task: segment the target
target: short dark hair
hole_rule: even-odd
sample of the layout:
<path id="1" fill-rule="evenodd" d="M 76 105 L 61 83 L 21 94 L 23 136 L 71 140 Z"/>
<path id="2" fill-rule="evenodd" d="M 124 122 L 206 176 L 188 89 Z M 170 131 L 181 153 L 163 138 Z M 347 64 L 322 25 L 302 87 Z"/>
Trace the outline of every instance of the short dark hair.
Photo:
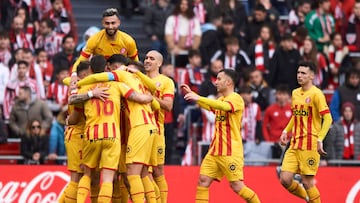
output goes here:
<path id="1" fill-rule="evenodd" d="M 200 51 L 196 49 L 191 49 L 193 50 L 190 50 L 188 54 L 188 58 L 191 58 L 195 56 L 200 56 L 201 58 L 201 54 Z"/>
<path id="2" fill-rule="evenodd" d="M 249 86 L 245 85 L 244 85 L 240 87 L 239 86 L 238 92 L 239 94 L 243 94 L 243 93 L 247 94 L 251 94 L 252 90 Z"/>
<path id="3" fill-rule="evenodd" d="M 77 75 L 79 75 L 81 71 L 87 70 L 89 68 L 90 64 L 90 62 L 85 60 L 86 61 L 80 61 L 80 62 L 77 67 L 76 72 L 77 70 Z"/>
<path id="4" fill-rule="evenodd" d="M 53 31 L 55 28 L 55 23 L 52 19 L 48 18 L 44 18 L 42 19 L 41 19 L 40 23 L 44 23 L 42 22 L 46 23 L 47 27 L 51 28 Z"/>
<path id="5" fill-rule="evenodd" d="M 5 38 L 9 38 L 9 36 L 8 32 L 4 30 L 0 30 L 0 39 Z"/>
<path id="6" fill-rule="evenodd" d="M 276 88 L 276 93 L 285 93 L 289 95 L 291 95 L 291 92 L 288 86 L 289 85 L 283 84 L 279 84 Z"/>
<path id="7" fill-rule="evenodd" d="M 107 9 L 103 11 L 102 15 L 103 19 L 105 17 L 114 16 L 114 15 L 118 17 L 118 18 L 120 17 L 119 14 L 118 10 L 115 8 L 107 8 Z"/>
<path id="8" fill-rule="evenodd" d="M 28 67 L 29 67 L 29 63 L 27 61 L 21 60 L 17 62 L 18 67 L 19 66 L 22 64 L 23 64 Z"/>
<path id="9" fill-rule="evenodd" d="M 317 73 L 317 68 L 315 64 L 316 63 L 314 63 L 310 61 L 300 61 L 298 65 L 298 67 L 302 66 L 307 67 L 312 71 L 315 73 Z"/>
<path id="10" fill-rule="evenodd" d="M 130 59 L 125 56 L 121 54 L 114 54 L 108 58 L 107 61 L 107 62 L 111 64 L 116 63 L 120 63 L 124 65 L 128 65 L 130 60 Z"/>
<path id="11" fill-rule="evenodd" d="M 32 94 L 32 90 L 29 86 L 25 85 L 24 86 L 20 86 L 19 89 L 21 89 L 28 93 L 30 96 Z"/>
<path id="12" fill-rule="evenodd" d="M 90 66 L 93 73 L 100 73 L 105 71 L 106 61 L 105 57 L 102 55 L 96 55 L 92 57 L 90 61 Z"/>
<path id="13" fill-rule="evenodd" d="M 44 48 L 42 47 L 38 48 L 36 48 L 35 51 L 35 55 L 39 55 L 41 51 L 42 52 L 46 52 Z"/>
<path id="14" fill-rule="evenodd" d="M 266 12 L 266 9 L 264 5 L 259 3 L 255 5 L 254 10 L 255 11 L 259 11 Z"/>
<path id="15" fill-rule="evenodd" d="M 74 36 L 70 34 L 68 34 L 64 36 L 62 40 L 62 44 L 64 44 L 68 38 L 70 38 L 74 39 Z"/>
<path id="16" fill-rule="evenodd" d="M 281 38 L 281 41 L 292 41 L 293 40 L 293 36 L 289 33 L 285 33 Z"/>
<path id="17" fill-rule="evenodd" d="M 239 81 L 238 74 L 235 70 L 229 69 L 223 69 L 221 70 L 220 70 L 218 74 L 222 72 L 224 72 L 224 74 L 230 77 L 235 87 L 237 85 Z"/>

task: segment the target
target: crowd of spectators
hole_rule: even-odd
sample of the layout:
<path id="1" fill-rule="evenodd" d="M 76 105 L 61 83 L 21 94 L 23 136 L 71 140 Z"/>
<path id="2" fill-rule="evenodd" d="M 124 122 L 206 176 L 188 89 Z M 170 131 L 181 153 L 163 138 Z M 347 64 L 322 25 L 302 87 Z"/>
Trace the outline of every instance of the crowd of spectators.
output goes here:
<path id="1" fill-rule="evenodd" d="M 242 134 L 246 151 L 245 158 L 278 158 L 279 153 L 273 151 L 281 133 L 292 113 L 290 105 L 291 91 L 298 86 L 296 78 L 298 62 L 302 60 L 315 62 L 318 69 L 314 83 L 326 92 L 334 123 L 325 143 L 331 153 L 330 159 L 360 159 L 358 152 L 357 134 L 352 129 L 357 128 L 360 112 L 360 39 L 356 38 L 360 35 L 360 0 L 318 0 L 289 0 L 285 1 L 269 0 L 244 1 L 232 0 L 157 0 L 142 9 L 140 0 L 132 6 L 124 5 L 120 9 L 125 17 L 130 17 L 128 12 L 144 15 L 144 30 L 152 44 L 152 48 L 162 53 L 166 62 L 162 72 L 172 78 L 176 84 L 188 84 L 191 89 L 201 95 L 214 98 L 218 96 L 214 84 L 217 72 L 224 68 L 237 70 L 239 77 L 238 91 L 244 99 L 245 105 L 242 124 Z M 27 143 L 34 143 L 31 149 L 22 144 L 22 154 L 28 163 L 42 163 L 45 155 L 51 160 L 65 154 L 63 149 L 64 109 L 66 109 L 68 88 L 61 81 L 67 76 L 88 37 L 100 30 L 94 26 L 88 29 L 82 42 L 78 42 L 76 26 L 69 0 L 5 0 L 1 2 L 0 33 L 0 85 L 1 125 L 5 124 L 9 136 L 21 138 Z M 214 118 L 212 112 L 198 109 L 194 103 L 188 103 L 183 100 L 183 93 L 177 89 L 175 110 L 168 115 L 167 129 L 167 164 L 178 164 L 181 160 L 175 157 L 185 157 L 182 161 L 183 165 L 193 164 L 195 160 L 187 159 L 186 147 L 193 149 L 194 141 L 210 142 L 213 130 Z M 39 143 L 50 142 L 45 149 L 37 154 Z M 346 113 L 351 110 L 352 114 L 350 119 Z M 337 150 L 343 146 L 351 146 L 342 148 L 344 152 Z M 340 130 L 346 138 L 338 134 Z"/>

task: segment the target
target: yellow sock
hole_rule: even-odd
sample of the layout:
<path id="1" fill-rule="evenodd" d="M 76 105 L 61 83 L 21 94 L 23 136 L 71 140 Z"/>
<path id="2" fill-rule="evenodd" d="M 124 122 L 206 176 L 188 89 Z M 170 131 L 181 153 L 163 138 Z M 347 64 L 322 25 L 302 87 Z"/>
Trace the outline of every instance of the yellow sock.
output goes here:
<path id="1" fill-rule="evenodd" d="M 77 201 L 77 195 L 78 183 L 77 183 L 73 181 L 71 181 L 68 185 L 66 189 L 65 198 L 65 202 L 68 203 L 76 203 Z"/>
<path id="2" fill-rule="evenodd" d="M 112 200 L 112 203 L 121 203 L 121 199 L 120 186 L 120 182 L 118 181 L 114 181 L 113 184 Z"/>
<path id="3" fill-rule="evenodd" d="M 113 183 L 111 182 L 105 182 L 101 184 L 100 191 L 98 197 L 98 203 L 110 203 L 112 198 L 113 187 Z"/>
<path id="4" fill-rule="evenodd" d="M 68 187 L 68 183 L 66 186 L 66 187 L 61 194 L 61 196 L 60 194 L 57 200 L 58 203 L 65 203 L 65 194 Z"/>
<path id="5" fill-rule="evenodd" d="M 100 189 L 100 185 L 96 184 L 93 185 L 92 184 L 90 188 L 91 192 L 90 196 L 91 202 L 92 203 L 97 203 L 98 201 L 98 197 Z"/>
<path id="6" fill-rule="evenodd" d="M 260 201 L 256 193 L 251 189 L 246 186 L 245 186 L 238 192 L 239 196 L 243 198 L 243 199 L 249 203 L 260 203 Z"/>
<path id="7" fill-rule="evenodd" d="M 144 176 L 146 177 L 142 178 L 142 182 L 144 187 L 145 196 L 147 203 L 157 203 L 155 194 L 154 187 L 149 177 L 150 176 Z"/>
<path id="8" fill-rule="evenodd" d="M 309 203 L 320 203 L 321 201 L 320 197 L 320 193 L 316 186 L 314 186 L 309 189 L 305 191 L 307 192 L 309 199 Z"/>
<path id="9" fill-rule="evenodd" d="M 291 184 L 287 189 L 289 192 L 305 200 L 309 199 L 308 198 L 308 196 L 306 190 L 297 182 L 293 180 Z"/>
<path id="10" fill-rule="evenodd" d="M 144 193 L 144 188 L 141 179 L 139 175 L 130 175 L 128 176 L 127 176 L 130 186 L 130 192 L 131 198 L 133 203 L 143 203 L 144 201 L 145 196 Z"/>
<path id="11" fill-rule="evenodd" d="M 164 175 L 160 176 L 156 178 L 154 178 L 156 183 L 158 186 L 160 190 L 161 200 L 162 203 L 167 203 L 168 189 L 167 181 L 166 180 Z"/>
<path id="12" fill-rule="evenodd" d="M 121 199 L 121 203 L 128 203 L 129 199 L 129 192 L 124 182 L 123 176 L 120 181 L 120 191 Z"/>
<path id="13" fill-rule="evenodd" d="M 78 186 L 77 197 L 77 203 L 85 203 L 85 202 L 90 190 L 90 185 L 91 181 L 89 176 L 85 175 L 80 179 Z"/>
<path id="14" fill-rule="evenodd" d="M 205 187 L 197 186 L 196 194 L 196 198 L 195 202 L 198 203 L 204 203 L 209 201 L 209 188 Z"/>
<path id="15" fill-rule="evenodd" d="M 154 180 L 152 180 L 152 183 L 155 191 L 155 195 L 157 203 L 161 203 L 161 199 L 160 190 L 158 186 Z"/>

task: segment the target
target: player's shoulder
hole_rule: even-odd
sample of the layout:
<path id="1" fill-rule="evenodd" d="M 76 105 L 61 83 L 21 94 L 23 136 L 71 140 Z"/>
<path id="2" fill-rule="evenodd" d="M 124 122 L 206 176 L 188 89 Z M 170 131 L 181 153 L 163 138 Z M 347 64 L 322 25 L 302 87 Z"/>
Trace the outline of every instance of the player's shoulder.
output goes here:
<path id="1" fill-rule="evenodd" d="M 99 31 L 93 35 L 87 40 L 89 41 L 95 41 L 102 38 L 105 34 L 105 29 L 103 29 Z"/>
<path id="2" fill-rule="evenodd" d="M 133 37 L 129 34 L 123 31 L 119 30 L 116 32 L 118 32 L 118 36 L 122 39 L 124 40 L 135 41 Z"/>

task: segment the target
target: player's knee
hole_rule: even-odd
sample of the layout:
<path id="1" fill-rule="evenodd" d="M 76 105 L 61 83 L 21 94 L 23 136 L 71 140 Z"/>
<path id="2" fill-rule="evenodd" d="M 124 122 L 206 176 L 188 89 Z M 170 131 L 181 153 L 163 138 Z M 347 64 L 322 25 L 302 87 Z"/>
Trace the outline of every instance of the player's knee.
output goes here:
<path id="1" fill-rule="evenodd" d="M 232 190 L 236 193 L 240 192 L 241 189 L 245 186 L 243 182 L 244 181 L 233 181 L 235 182 L 230 182 L 230 186 Z"/>
<path id="2" fill-rule="evenodd" d="M 205 187 L 209 187 L 212 181 L 213 180 L 209 177 L 202 175 L 201 174 L 198 180 L 198 186 Z"/>
<path id="3" fill-rule="evenodd" d="M 280 183 L 286 188 L 290 187 L 290 186 L 292 182 L 292 178 L 293 180 L 292 176 L 291 176 L 287 174 L 282 172 L 280 175 Z"/>

